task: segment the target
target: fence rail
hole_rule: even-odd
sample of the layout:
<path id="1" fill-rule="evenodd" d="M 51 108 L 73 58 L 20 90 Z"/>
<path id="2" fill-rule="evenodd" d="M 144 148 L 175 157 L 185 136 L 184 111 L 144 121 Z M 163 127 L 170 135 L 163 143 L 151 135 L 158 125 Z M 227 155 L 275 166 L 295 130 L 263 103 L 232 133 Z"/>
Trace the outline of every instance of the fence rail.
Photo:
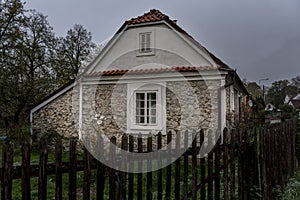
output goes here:
<path id="1" fill-rule="evenodd" d="M 31 177 L 38 177 L 38 199 L 47 199 L 47 181 L 49 175 L 55 175 L 55 199 L 74 199 L 79 198 L 76 186 L 78 179 L 77 175 L 78 171 L 83 171 L 81 193 L 81 198 L 86 199 L 148 199 L 180 199 L 184 200 L 191 199 L 225 199 L 273 199 L 272 190 L 277 186 L 283 187 L 294 172 L 296 165 L 295 140 L 296 134 L 295 121 L 291 120 L 284 123 L 249 129 L 243 128 L 230 130 L 224 129 L 222 141 L 220 137 L 216 142 L 212 136 L 201 129 L 186 152 L 173 163 L 159 170 L 136 174 L 123 172 L 110 168 L 93 158 L 87 150 L 83 149 L 81 158 L 78 160 L 77 140 L 72 139 L 69 143 L 69 162 L 63 161 L 62 156 L 63 149 L 62 140 L 58 137 L 50 150 L 46 140 L 41 143 L 39 159 L 39 164 L 30 164 L 31 145 L 26 143 L 21 147 L 22 155 L 22 165 L 14 166 L 13 161 L 14 153 L 12 142 L 4 142 L 2 149 L 2 166 L 0 170 L 1 188 L 1 200 L 13 199 L 13 192 L 12 183 L 14 179 L 21 179 L 22 199 L 27 200 L 32 199 L 31 188 Z M 160 134 L 156 137 L 138 138 L 135 145 L 133 136 L 124 136 L 121 141 L 122 149 L 133 152 L 154 151 L 162 148 L 163 137 L 167 138 L 168 144 L 174 139 L 177 143 L 183 139 L 172 135 L 170 131 L 165 137 Z M 207 147 L 212 143 L 216 143 L 213 148 L 207 155 L 200 158 L 198 154 L 201 148 Z M 63 187 L 63 177 L 64 173 L 68 173 L 69 188 Z M 48 162 L 49 152 L 54 152 L 55 161 L 51 163 Z M 63 190 L 68 190 L 68 197 L 63 196 Z M 114 136 L 110 141 L 117 143 Z M 183 137 L 184 142 L 188 141 L 188 137 Z M 91 194 L 91 191 L 96 191 L 96 194 Z"/>

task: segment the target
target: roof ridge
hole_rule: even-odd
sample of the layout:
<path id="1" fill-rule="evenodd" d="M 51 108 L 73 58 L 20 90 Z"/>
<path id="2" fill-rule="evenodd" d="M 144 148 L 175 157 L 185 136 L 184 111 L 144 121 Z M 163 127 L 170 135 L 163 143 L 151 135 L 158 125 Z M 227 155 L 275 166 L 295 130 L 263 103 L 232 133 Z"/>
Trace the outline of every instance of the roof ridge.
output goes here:
<path id="1" fill-rule="evenodd" d="M 169 19 L 169 16 L 156 9 L 152 9 L 148 12 L 144 13 L 144 14 L 131 19 L 126 21 L 129 24 L 137 24 L 149 22 L 154 22 L 158 21 L 167 20 Z"/>

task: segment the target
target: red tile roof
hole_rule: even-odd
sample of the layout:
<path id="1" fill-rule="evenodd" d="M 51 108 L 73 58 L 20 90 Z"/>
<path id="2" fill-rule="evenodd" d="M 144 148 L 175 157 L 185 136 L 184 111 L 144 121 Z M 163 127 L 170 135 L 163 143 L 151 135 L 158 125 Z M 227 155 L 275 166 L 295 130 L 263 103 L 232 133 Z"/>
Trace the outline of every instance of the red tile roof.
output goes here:
<path id="1" fill-rule="evenodd" d="M 111 70 L 103 71 L 93 72 L 89 74 L 86 74 L 86 76 L 90 76 L 109 75 L 115 75 L 134 74 L 146 74 L 153 73 L 172 72 L 178 72 L 197 71 L 204 71 L 222 69 L 210 66 L 182 66 L 180 67 L 176 67 L 162 68 L 144 69 L 133 69 L 115 70 Z"/>
<path id="2" fill-rule="evenodd" d="M 158 21 L 167 20 L 169 19 L 169 17 L 158 10 L 154 9 L 151 9 L 150 12 L 144 13 L 144 15 L 133 18 L 127 21 L 128 24 L 137 24 L 149 22 L 154 22 Z"/>
<path id="3" fill-rule="evenodd" d="M 146 23 L 153 22 L 164 21 L 168 23 L 170 25 L 176 30 L 189 36 L 192 38 L 187 32 L 177 25 L 176 20 L 171 20 L 168 16 L 164 14 L 160 11 L 155 9 L 151 9 L 149 12 L 145 13 L 142 15 L 135 18 L 131 18 L 130 20 L 125 21 L 125 22 L 117 32 L 117 33 L 121 31 L 127 25 L 133 25 Z"/>

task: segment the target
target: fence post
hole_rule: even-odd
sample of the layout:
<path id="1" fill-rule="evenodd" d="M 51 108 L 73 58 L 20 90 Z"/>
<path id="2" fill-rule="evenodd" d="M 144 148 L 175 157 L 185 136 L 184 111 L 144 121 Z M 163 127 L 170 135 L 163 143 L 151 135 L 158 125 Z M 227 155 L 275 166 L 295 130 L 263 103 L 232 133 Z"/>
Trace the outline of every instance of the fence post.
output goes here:
<path id="1" fill-rule="evenodd" d="M 193 139 L 194 137 L 192 144 L 192 175 L 193 179 L 192 186 L 192 200 L 197 200 L 197 189 L 196 191 L 197 183 L 197 179 L 198 181 L 197 176 L 197 142 L 198 136 L 197 132 L 194 132 L 193 135 Z"/>
<path id="2" fill-rule="evenodd" d="M 129 173 L 128 176 L 128 199 L 133 199 L 134 197 L 134 175 L 133 173 Z M 129 152 L 134 152 L 134 139 L 132 135 L 129 135 Z M 134 164 L 133 161 L 131 161 L 129 162 L 129 166 L 132 170 L 134 168 Z"/>
<path id="3" fill-rule="evenodd" d="M 215 194 L 214 199 L 220 199 L 220 165 L 221 153 L 220 148 L 221 138 L 219 137 L 215 145 L 216 145 L 215 148 L 215 172 L 214 170 L 215 176 L 215 186 L 214 190 Z"/>
<path id="4" fill-rule="evenodd" d="M 184 175 L 183 182 L 184 184 L 183 183 L 184 194 L 183 192 L 184 196 L 183 199 L 186 200 L 188 199 L 188 133 L 189 135 L 188 131 L 185 131 L 184 134 L 184 147 L 185 151 L 184 156 Z"/>
<path id="5" fill-rule="evenodd" d="M 127 173 L 125 172 L 120 172 L 122 187 L 122 193 L 123 199 L 126 199 L 126 181 Z M 128 151 L 128 138 L 127 134 L 124 134 L 122 137 L 122 142 L 121 146 L 122 150 L 127 151 Z M 128 159 L 126 155 L 122 160 L 122 166 L 127 169 L 128 165 L 127 166 L 128 162 Z"/>
<path id="6" fill-rule="evenodd" d="M 11 200 L 12 198 L 12 189 L 13 171 L 13 147 L 9 140 L 8 140 L 3 144 L 2 155 L 2 175 L 1 186 L 2 190 L 1 199 L 4 200 Z"/>
<path id="7" fill-rule="evenodd" d="M 56 141 L 55 150 L 55 178 L 56 182 L 55 197 L 56 200 L 62 200 L 62 141 L 60 137 L 58 137 Z"/>
<path id="8" fill-rule="evenodd" d="M 201 200 L 205 200 L 206 198 L 206 183 L 205 185 L 206 181 L 206 161 L 204 155 L 200 155 L 202 156 L 200 160 L 201 178 Z M 204 142 L 204 131 L 205 130 L 201 129 L 200 134 L 200 139 L 201 149 L 205 149 L 206 147 L 205 143 Z"/>
<path id="9" fill-rule="evenodd" d="M 89 200 L 90 198 L 90 186 L 91 170 L 91 156 L 89 152 L 85 147 L 84 150 L 84 174 L 83 191 L 83 200 Z"/>
<path id="10" fill-rule="evenodd" d="M 210 149 L 210 151 L 208 153 L 208 168 L 207 166 L 208 174 L 208 181 L 207 186 L 208 200 L 212 200 L 213 198 L 213 152 L 214 150 L 212 146 L 213 146 L 213 134 L 212 130 L 209 130 L 208 133 L 208 138 L 207 150 Z"/>
<path id="11" fill-rule="evenodd" d="M 99 200 L 104 200 L 104 189 L 105 179 L 104 175 L 105 171 L 105 167 L 103 163 L 101 163 L 98 159 L 97 162 L 97 171 L 96 186 L 97 190 L 96 199 Z M 97 139 L 97 148 L 99 149 L 98 154 L 101 159 L 104 157 L 104 146 L 102 136 L 100 135 Z"/>
<path id="12" fill-rule="evenodd" d="M 31 195 L 30 193 L 31 189 L 30 182 L 30 145 L 28 141 L 26 139 L 22 145 L 22 200 L 29 200 L 31 199 Z"/>
<path id="13" fill-rule="evenodd" d="M 152 186 L 153 188 L 152 183 L 152 167 L 153 161 L 151 158 L 148 162 L 148 166 L 146 167 L 148 167 L 147 178 L 147 200 L 152 200 L 153 196 L 152 194 L 153 192 Z M 153 148 L 152 143 L 152 139 L 153 135 L 151 134 L 149 134 L 147 141 L 147 151 L 148 153 L 152 152 Z"/>
<path id="14" fill-rule="evenodd" d="M 170 164 L 166 167 L 166 193 L 165 197 L 166 195 L 166 200 L 170 200 L 171 192 L 171 177 L 172 165 Z M 170 130 L 167 134 L 168 153 L 171 154 L 172 148 L 171 150 L 172 146 L 171 148 L 172 133 Z M 169 158 L 168 163 L 170 163 L 170 160 L 172 158 Z"/>
<path id="15" fill-rule="evenodd" d="M 235 177 L 236 159 L 235 155 L 236 147 L 236 141 L 235 143 L 236 135 L 236 130 L 231 130 L 231 134 L 230 149 L 230 199 L 232 200 L 236 199 L 235 196 Z"/>
<path id="16" fill-rule="evenodd" d="M 69 200 L 76 200 L 76 171 L 77 165 L 76 150 L 76 146 L 77 142 L 76 139 L 71 139 L 70 142 L 69 162 Z"/>
<path id="17" fill-rule="evenodd" d="M 227 128 L 226 127 L 223 131 L 223 151 L 224 151 L 223 155 L 224 171 L 223 177 L 224 185 L 224 189 L 223 198 L 224 200 L 228 200 L 228 169 L 228 147 L 229 133 Z"/>
<path id="18" fill-rule="evenodd" d="M 138 160 L 138 171 L 139 171 L 137 175 L 137 198 L 138 200 L 142 200 L 143 196 L 142 197 L 143 193 L 143 181 L 142 176 L 143 178 L 143 173 L 141 172 L 142 170 L 143 160 Z M 142 135 L 140 132 L 138 135 L 138 153 L 142 153 L 143 151 L 143 145 L 142 147 L 143 140 Z"/>
<path id="19" fill-rule="evenodd" d="M 111 168 L 109 168 L 109 199 L 112 200 L 116 200 L 116 180 L 115 169 Z M 110 150 L 109 148 L 110 153 L 110 157 L 112 161 L 112 166 L 115 162 L 116 156 L 115 157 L 116 151 L 116 147 L 115 149 L 116 142 L 116 138 L 114 135 L 111 139 L 110 146 Z"/>
<path id="20" fill-rule="evenodd" d="M 180 163 L 180 156 L 175 162 L 175 174 L 174 187 L 175 199 L 180 199 L 180 168 L 181 170 Z M 176 131 L 176 152 L 179 152 L 180 150 L 180 139 L 181 133 L 178 131 Z"/>
<path id="21" fill-rule="evenodd" d="M 159 168 L 157 171 L 157 198 L 158 200 L 162 200 L 162 172 L 161 166 L 162 164 L 160 160 L 158 160 L 158 164 Z M 162 147 L 162 133 L 160 132 L 158 133 L 157 142 L 157 150 L 160 150 Z"/>
<path id="22" fill-rule="evenodd" d="M 47 141 L 45 140 L 43 140 L 41 144 L 40 150 L 40 154 L 39 171 L 38 188 L 38 199 L 41 200 L 46 200 L 47 198 L 47 166 L 48 154 Z"/>

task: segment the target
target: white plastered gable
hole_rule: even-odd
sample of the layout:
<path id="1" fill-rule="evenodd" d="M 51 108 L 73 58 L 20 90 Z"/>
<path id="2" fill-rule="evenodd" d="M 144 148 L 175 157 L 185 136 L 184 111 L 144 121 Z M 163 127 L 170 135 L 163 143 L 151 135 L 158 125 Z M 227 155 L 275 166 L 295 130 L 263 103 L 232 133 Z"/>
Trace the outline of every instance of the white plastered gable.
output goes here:
<path id="1" fill-rule="evenodd" d="M 217 66 L 213 59 L 210 56 L 208 52 L 189 36 L 176 30 L 163 21 L 158 23 L 150 23 L 146 26 L 136 25 L 128 25 L 121 31 L 114 35 L 114 36 L 99 55 L 87 67 L 85 71 L 86 73 L 90 73 L 102 71 L 128 69 L 134 69 L 142 65 L 152 63 L 154 68 L 158 68 L 155 64 L 172 67 L 181 66 Z M 142 56 L 138 53 L 139 45 L 139 35 L 145 32 L 151 32 L 151 44 L 155 51 L 149 55 Z"/>

